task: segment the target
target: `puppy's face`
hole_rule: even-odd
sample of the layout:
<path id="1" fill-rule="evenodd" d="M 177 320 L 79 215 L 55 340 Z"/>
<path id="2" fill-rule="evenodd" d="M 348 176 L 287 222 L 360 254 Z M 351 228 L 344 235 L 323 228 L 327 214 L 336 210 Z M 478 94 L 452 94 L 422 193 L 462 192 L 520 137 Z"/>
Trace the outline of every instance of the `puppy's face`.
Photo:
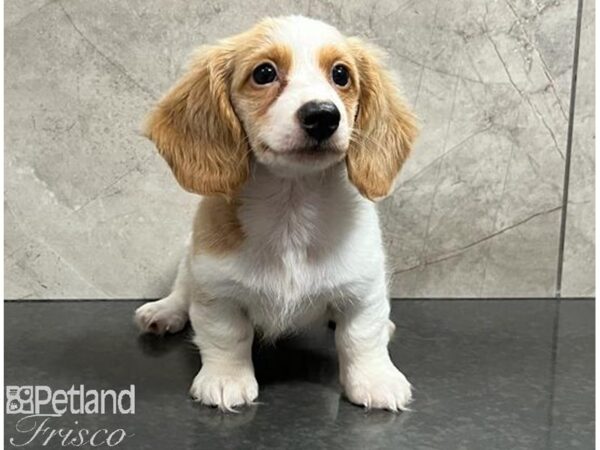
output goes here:
<path id="1" fill-rule="evenodd" d="M 321 22 L 298 17 L 270 22 L 267 26 L 256 28 L 254 40 L 260 41 L 260 45 L 249 45 L 236 57 L 231 96 L 234 108 L 243 125 L 251 148 L 258 160 L 274 169 L 277 173 L 294 175 L 320 171 L 344 158 L 349 147 L 359 100 L 359 76 L 355 61 L 346 39 L 334 28 Z"/>
<path id="2" fill-rule="evenodd" d="M 377 199 L 388 194 L 404 160 L 408 155 L 416 132 L 415 119 L 400 97 L 391 78 L 381 63 L 381 52 L 353 38 L 346 38 L 334 28 L 321 22 L 297 16 L 265 20 L 248 31 L 201 50 L 184 76 L 161 101 L 148 119 L 147 132 L 171 167 L 180 184 L 188 190 L 205 195 L 215 194 L 234 195 L 247 178 L 251 154 L 275 173 L 284 176 L 294 176 L 318 172 L 345 159 L 350 180 L 366 198 Z"/>

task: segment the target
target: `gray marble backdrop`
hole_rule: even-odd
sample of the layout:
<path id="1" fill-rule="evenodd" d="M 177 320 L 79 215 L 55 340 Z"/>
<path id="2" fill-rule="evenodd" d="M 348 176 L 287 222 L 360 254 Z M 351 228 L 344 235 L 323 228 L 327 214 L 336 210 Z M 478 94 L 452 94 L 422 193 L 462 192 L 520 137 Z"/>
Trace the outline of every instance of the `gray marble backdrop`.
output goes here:
<path id="1" fill-rule="evenodd" d="M 392 197 L 379 204 L 392 273 L 392 294 L 398 297 L 535 297 L 556 296 L 563 199 L 578 10 L 577 0 L 366 0 L 203 1 L 141 0 L 6 0 L 5 13 L 5 297 L 9 298 L 156 298 L 168 292 L 188 231 L 197 198 L 180 190 L 163 161 L 139 132 L 143 115 L 179 75 L 190 51 L 196 46 L 242 30 L 266 15 L 302 14 L 328 21 L 347 33 L 363 36 L 388 50 L 391 64 L 402 78 L 405 94 L 422 121 L 422 135 Z M 562 276 L 562 296 L 594 296 L 594 1 L 583 0 L 568 204 Z"/>

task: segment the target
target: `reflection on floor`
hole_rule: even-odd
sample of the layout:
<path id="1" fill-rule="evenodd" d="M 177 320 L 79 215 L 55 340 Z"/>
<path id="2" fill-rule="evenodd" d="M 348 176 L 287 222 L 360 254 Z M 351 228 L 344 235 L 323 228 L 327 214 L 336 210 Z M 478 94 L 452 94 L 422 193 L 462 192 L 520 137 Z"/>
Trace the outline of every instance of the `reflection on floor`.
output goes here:
<path id="1" fill-rule="evenodd" d="M 85 384 L 85 389 L 125 389 L 135 384 L 135 415 L 69 415 L 50 418 L 46 425 L 52 428 L 74 429 L 71 439 L 79 430 L 124 430 L 127 435 L 118 447 L 130 449 L 245 448 L 251 449 L 314 448 L 374 449 L 381 448 L 436 449 L 590 449 L 594 448 L 594 302 L 587 300 L 418 300 L 393 301 L 393 317 L 398 329 L 390 348 L 394 360 L 415 386 L 414 410 L 400 414 L 365 411 L 348 403 L 340 393 L 332 330 L 323 327 L 272 345 L 255 346 L 256 373 L 261 389 L 260 404 L 242 409 L 236 414 L 224 414 L 193 402 L 187 395 L 188 386 L 200 366 L 200 359 L 189 339 L 190 330 L 163 339 L 138 335 L 131 319 L 138 302 L 127 301 L 85 302 L 10 302 L 5 305 L 5 384 L 23 386 L 48 386 L 54 390 Z M 26 442 L 33 434 L 16 430 L 20 414 L 5 415 L 5 444 Z M 60 440 L 55 436 L 45 448 L 60 448 Z M 32 444 L 30 448 L 41 448 L 41 433 Z"/>

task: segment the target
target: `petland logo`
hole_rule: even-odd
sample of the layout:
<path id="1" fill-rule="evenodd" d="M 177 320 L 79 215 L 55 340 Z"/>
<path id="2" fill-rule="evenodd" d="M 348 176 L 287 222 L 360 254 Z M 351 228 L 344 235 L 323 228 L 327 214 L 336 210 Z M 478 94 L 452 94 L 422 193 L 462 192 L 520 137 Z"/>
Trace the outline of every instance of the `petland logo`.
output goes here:
<path id="1" fill-rule="evenodd" d="M 16 422 L 15 428 L 18 435 L 9 439 L 11 446 L 22 447 L 36 444 L 45 447 L 49 445 L 54 447 L 58 444 L 64 447 L 79 447 L 83 446 L 100 447 L 115 447 L 133 435 L 122 428 L 111 430 L 105 428 L 91 429 L 80 426 L 78 420 L 73 420 L 73 426 L 66 428 L 53 423 L 65 414 L 78 415 L 135 414 L 135 386 L 131 385 L 128 389 L 117 391 L 111 389 L 105 390 L 86 389 L 84 385 L 73 386 L 66 390 L 53 390 L 47 386 L 6 386 L 6 414 L 25 415 Z"/>

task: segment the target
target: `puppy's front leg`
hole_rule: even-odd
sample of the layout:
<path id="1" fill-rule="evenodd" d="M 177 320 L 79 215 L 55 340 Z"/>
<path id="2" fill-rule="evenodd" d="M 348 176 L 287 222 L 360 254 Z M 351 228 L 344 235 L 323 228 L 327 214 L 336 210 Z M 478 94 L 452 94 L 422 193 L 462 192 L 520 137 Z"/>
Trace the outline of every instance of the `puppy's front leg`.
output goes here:
<path id="1" fill-rule="evenodd" d="M 192 397 L 206 405 L 216 406 L 223 410 L 230 410 L 234 407 L 252 403 L 258 397 L 258 386 L 254 373 L 251 352 L 254 331 L 251 323 L 234 301 L 226 299 L 192 301 L 190 312 L 190 318 L 195 334 L 194 341 L 200 350 L 203 365 L 193 382 L 190 390 Z"/>
<path id="2" fill-rule="evenodd" d="M 393 325 L 389 320 L 390 305 L 384 280 L 380 280 L 366 299 L 347 305 L 337 317 L 336 328 L 336 343 L 340 364 L 340 380 L 350 401 L 368 408 L 378 408 L 396 411 L 405 409 L 412 399 L 411 386 L 404 375 L 396 368 L 390 358 L 387 348 L 390 336 L 393 331 Z"/>

